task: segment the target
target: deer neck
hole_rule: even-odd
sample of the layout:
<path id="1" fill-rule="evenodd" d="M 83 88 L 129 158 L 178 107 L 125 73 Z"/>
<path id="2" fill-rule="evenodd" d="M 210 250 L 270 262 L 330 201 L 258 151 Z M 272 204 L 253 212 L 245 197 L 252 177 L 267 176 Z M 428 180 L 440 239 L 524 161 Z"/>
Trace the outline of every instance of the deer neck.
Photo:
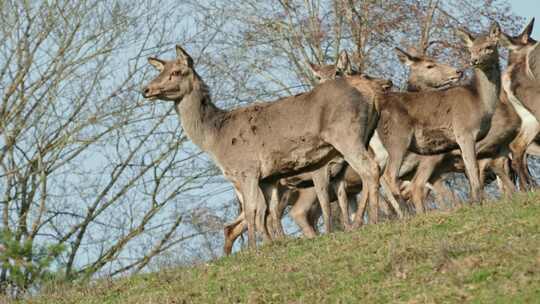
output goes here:
<path id="1" fill-rule="evenodd" d="M 191 92 L 185 95 L 182 99 L 175 102 L 177 114 L 179 115 L 182 127 L 190 140 L 204 151 L 209 151 L 212 141 L 216 138 L 217 128 L 215 123 L 224 111 L 215 106 L 211 101 L 209 91 L 206 85 L 198 75 L 194 74 L 191 84 Z"/>
<path id="2" fill-rule="evenodd" d="M 483 66 L 474 68 L 474 84 L 481 101 L 488 113 L 493 113 L 496 107 L 499 100 L 499 96 L 501 88 L 501 72 L 498 59 L 491 64 L 487 64 Z"/>

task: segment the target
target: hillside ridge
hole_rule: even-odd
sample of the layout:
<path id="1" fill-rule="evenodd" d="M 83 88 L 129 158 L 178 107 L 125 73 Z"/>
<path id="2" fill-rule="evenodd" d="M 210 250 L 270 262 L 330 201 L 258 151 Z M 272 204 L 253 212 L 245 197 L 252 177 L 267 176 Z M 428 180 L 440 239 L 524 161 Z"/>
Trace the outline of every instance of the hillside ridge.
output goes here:
<path id="1" fill-rule="evenodd" d="M 367 303 L 456 303 L 464 302 L 499 303 L 540 303 L 540 193 L 517 194 L 513 199 L 486 203 L 482 206 L 467 206 L 452 212 L 435 212 L 401 221 L 368 226 L 350 233 L 336 233 L 312 239 L 289 239 L 264 246 L 256 251 L 244 251 L 203 265 L 164 270 L 160 272 L 78 286 L 52 286 L 41 296 L 24 302 L 37 304 L 54 303 L 305 303 L 354 303 L 360 301 Z"/>

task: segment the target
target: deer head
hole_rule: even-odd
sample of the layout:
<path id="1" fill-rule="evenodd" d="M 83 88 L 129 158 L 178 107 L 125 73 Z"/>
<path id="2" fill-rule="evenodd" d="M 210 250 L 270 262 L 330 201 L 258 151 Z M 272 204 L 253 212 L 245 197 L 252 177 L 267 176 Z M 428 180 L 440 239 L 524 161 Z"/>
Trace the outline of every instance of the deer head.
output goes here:
<path id="1" fill-rule="evenodd" d="M 354 73 L 349 58 L 347 51 L 342 51 L 335 65 L 324 65 L 322 66 L 310 63 L 308 65 L 312 73 L 319 82 L 324 82 L 328 80 L 334 79 L 338 76 L 342 76 L 351 75 Z"/>
<path id="2" fill-rule="evenodd" d="M 176 59 L 168 61 L 162 60 L 152 57 L 148 58 L 148 62 L 158 70 L 161 73 L 145 87 L 143 89 L 143 97 L 153 100 L 157 99 L 175 101 L 183 100 L 183 97 L 191 92 L 193 88 L 193 81 L 196 74 L 193 67 L 193 60 L 189 54 L 181 47 L 177 44 L 176 49 Z"/>
<path id="3" fill-rule="evenodd" d="M 531 37 L 531 35 L 533 30 L 534 24 L 535 19 L 533 18 L 529 23 L 519 35 L 515 36 L 510 36 L 504 33 L 501 34 L 500 42 L 502 46 L 510 50 L 512 53 L 520 55 L 526 55 L 531 48 L 538 42 Z"/>
<path id="4" fill-rule="evenodd" d="M 352 86 L 361 91 L 364 92 L 367 90 L 373 92 L 374 94 L 379 93 L 383 93 L 388 91 L 392 88 L 393 84 L 391 80 L 384 79 L 380 78 L 376 78 L 365 74 L 357 74 L 346 77 L 347 82 Z"/>
<path id="5" fill-rule="evenodd" d="M 497 49 L 499 40 L 501 35 L 501 30 L 498 23 L 494 22 L 491 27 L 488 34 L 481 35 L 475 38 L 471 33 L 463 29 L 458 29 L 456 33 L 463 41 L 466 45 L 470 53 L 470 63 L 472 66 L 479 67 L 491 66 L 493 63 L 498 62 L 498 53 Z"/>
<path id="6" fill-rule="evenodd" d="M 455 83 L 460 80 L 464 72 L 444 63 L 439 63 L 430 57 L 424 56 L 413 55 L 399 48 L 395 48 L 399 60 L 410 68 L 409 85 L 416 87 L 419 89 L 434 88 L 440 88 Z"/>
<path id="7" fill-rule="evenodd" d="M 336 65 L 324 65 L 322 66 L 309 63 L 309 66 L 313 74 L 321 83 L 326 81 L 335 79 L 339 77 L 345 77 L 351 86 L 366 88 L 379 92 L 380 91 L 386 91 L 392 88 L 393 84 L 390 80 L 376 78 L 363 74 L 357 72 L 353 70 L 348 55 L 346 51 L 342 51 Z"/>

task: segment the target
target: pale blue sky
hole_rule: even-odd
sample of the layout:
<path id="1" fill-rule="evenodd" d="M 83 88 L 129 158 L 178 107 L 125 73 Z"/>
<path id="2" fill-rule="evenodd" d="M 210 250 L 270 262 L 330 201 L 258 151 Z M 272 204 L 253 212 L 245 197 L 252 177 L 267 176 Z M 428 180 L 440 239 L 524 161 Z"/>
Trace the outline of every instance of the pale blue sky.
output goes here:
<path id="1" fill-rule="evenodd" d="M 527 22 L 531 17 L 536 17 L 535 26 L 534 31 L 532 37 L 539 41 L 540 37 L 540 0 L 509 0 L 509 2 L 512 6 L 514 10 L 517 14 L 527 18 Z"/>

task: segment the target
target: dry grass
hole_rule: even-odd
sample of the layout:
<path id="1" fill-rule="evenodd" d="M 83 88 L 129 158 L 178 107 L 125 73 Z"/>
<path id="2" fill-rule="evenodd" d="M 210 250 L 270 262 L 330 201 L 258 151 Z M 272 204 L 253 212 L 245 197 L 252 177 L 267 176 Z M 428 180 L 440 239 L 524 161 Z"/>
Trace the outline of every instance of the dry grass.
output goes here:
<path id="1" fill-rule="evenodd" d="M 523 194 L 510 201 L 487 203 L 482 207 L 466 207 L 452 213 L 434 213 L 404 221 L 374 225 L 352 233 L 338 233 L 311 240 L 289 240 L 265 246 L 256 252 L 243 252 L 199 267 L 171 269 L 158 273 L 143 275 L 112 281 L 101 281 L 87 286 L 56 286 L 42 296 L 25 302 L 37 304 L 55 303 L 295 303 L 409 303 L 540 303 L 540 194 Z"/>

